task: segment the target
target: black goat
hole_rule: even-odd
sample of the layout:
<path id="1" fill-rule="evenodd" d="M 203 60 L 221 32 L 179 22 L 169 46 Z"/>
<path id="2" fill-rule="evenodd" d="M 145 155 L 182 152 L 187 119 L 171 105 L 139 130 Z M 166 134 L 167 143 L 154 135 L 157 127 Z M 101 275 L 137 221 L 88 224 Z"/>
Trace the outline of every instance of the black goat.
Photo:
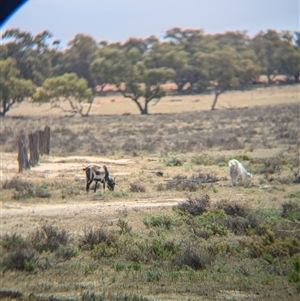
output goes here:
<path id="1" fill-rule="evenodd" d="M 103 184 L 103 188 L 105 191 L 106 184 L 107 182 L 107 186 L 110 191 L 114 191 L 114 188 L 116 184 L 115 179 L 111 179 L 108 168 L 104 165 L 103 168 L 104 168 L 104 172 L 99 169 L 102 168 L 96 165 L 90 165 L 82 169 L 86 172 L 86 179 L 87 183 L 86 186 L 86 190 L 88 193 L 91 184 L 94 180 L 95 182 L 94 192 L 96 192 L 98 182 L 100 182 Z"/>

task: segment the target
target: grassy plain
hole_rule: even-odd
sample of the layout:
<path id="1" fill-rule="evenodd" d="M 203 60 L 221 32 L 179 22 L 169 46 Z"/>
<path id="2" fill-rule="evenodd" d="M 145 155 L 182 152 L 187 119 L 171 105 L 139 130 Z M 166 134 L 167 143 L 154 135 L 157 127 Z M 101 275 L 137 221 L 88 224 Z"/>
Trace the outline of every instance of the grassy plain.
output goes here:
<path id="1" fill-rule="evenodd" d="M 9 299 L 40 300 L 281 300 L 298 300 L 300 289 L 300 188 L 295 181 L 299 175 L 299 86 L 289 86 L 228 93 L 220 96 L 219 105 L 214 112 L 209 111 L 213 95 L 169 96 L 150 108 L 150 116 L 140 116 L 133 103 L 115 96 L 97 99 L 90 118 L 64 116 L 60 111 L 47 111 L 47 105 L 22 104 L 1 121 L 1 176 L 2 186 L 1 247 L 1 270 L 2 274 L 0 296 Z M 27 134 L 43 128 L 47 125 L 51 127 L 51 155 L 41 157 L 40 165 L 22 173 L 17 174 L 17 138 L 22 130 Z M 85 179 L 82 167 L 91 163 L 108 166 L 117 183 L 115 192 L 85 192 Z M 232 158 L 238 158 L 254 176 L 253 181 L 232 187 L 228 174 L 227 161 Z"/>

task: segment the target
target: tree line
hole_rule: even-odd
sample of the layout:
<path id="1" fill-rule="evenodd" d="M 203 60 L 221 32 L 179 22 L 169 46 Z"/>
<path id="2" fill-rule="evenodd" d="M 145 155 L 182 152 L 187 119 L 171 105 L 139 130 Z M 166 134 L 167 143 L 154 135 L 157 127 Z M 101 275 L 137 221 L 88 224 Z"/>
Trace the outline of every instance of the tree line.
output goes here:
<path id="1" fill-rule="evenodd" d="M 246 31 L 238 31 L 215 34 L 206 34 L 200 29 L 183 29 L 176 27 L 167 31 L 162 41 L 153 35 L 145 39 L 137 38 L 129 38 L 126 42 L 109 43 L 105 41 L 96 42 L 92 37 L 84 34 L 77 34 L 68 44 L 67 49 L 61 49 L 59 40 L 52 40 L 52 34 L 46 30 L 36 35 L 16 29 L 9 29 L 1 36 L 0 56 L 1 60 L 0 72 L 1 108 L 0 115 L 4 116 L 16 102 L 22 102 L 27 96 L 38 102 L 50 102 L 53 107 L 60 107 L 62 102 L 68 102 L 72 112 L 87 116 L 91 110 L 95 94 L 103 92 L 108 84 L 115 85 L 119 93 L 135 102 L 141 114 L 148 114 L 148 104 L 153 101 L 158 102 L 166 93 L 162 85 L 169 82 L 176 83 L 177 93 L 200 93 L 210 90 L 215 91 L 211 109 L 214 110 L 219 95 L 229 89 L 244 89 L 256 83 L 260 75 L 266 75 L 269 85 L 277 74 L 283 75 L 290 81 L 299 83 L 300 32 L 283 31 L 279 32 L 272 30 L 262 31 L 253 37 L 249 37 Z M 88 110 L 84 111 L 83 102 L 89 102 Z"/>

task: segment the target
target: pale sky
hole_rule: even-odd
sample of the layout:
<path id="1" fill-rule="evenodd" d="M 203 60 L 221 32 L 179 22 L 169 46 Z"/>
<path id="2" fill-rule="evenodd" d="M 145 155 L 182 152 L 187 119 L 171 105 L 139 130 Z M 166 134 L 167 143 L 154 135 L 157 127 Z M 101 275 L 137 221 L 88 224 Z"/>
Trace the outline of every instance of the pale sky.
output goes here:
<path id="1" fill-rule="evenodd" d="M 199 29 L 203 29 L 205 33 L 223 33 L 227 31 L 246 30 L 250 36 L 254 36 L 261 30 L 274 29 L 278 31 L 286 30 L 299 31 L 299 0 L 29 0 L 7 20 L 1 28 L 2 33 L 7 29 L 16 28 L 29 32 L 34 35 L 45 30 L 50 31 L 53 35 L 53 39 L 59 39 L 64 47 L 78 33 L 90 35 L 98 42 L 104 40 L 110 42 L 125 42 L 129 37 L 144 38 L 154 35 L 161 39 L 165 34 L 167 30 L 174 27 Z"/>

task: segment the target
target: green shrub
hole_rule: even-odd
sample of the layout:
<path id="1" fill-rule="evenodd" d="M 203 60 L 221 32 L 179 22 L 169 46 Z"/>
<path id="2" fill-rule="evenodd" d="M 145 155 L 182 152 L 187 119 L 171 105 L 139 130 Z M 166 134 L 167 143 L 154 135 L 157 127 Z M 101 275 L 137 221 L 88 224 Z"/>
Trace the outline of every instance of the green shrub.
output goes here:
<path id="1" fill-rule="evenodd" d="M 149 272 L 148 270 L 147 277 L 147 281 L 150 282 L 159 281 L 162 276 L 162 273 L 156 270 L 150 270 Z"/>
<path id="2" fill-rule="evenodd" d="M 163 227 L 170 231 L 171 227 L 177 224 L 177 220 L 169 216 L 165 215 L 161 216 L 152 216 L 148 218 L 144 218 L 143 221 L 144 225 L 149 228 L 150 227 Z"/>
<path id="3" fill-rule="evenodd" d="M 122 219 L 119 219 L 117 225 L 120 229 L 119 233 L 122 234 L 130 234 L 130 233 L 132 229 L 131 225 L 130 227 L 127 221 Z"/>
<path id="4" fill-rule="evenodd" d="M 117 263 L 115 267 L 116 271 L 122 271 L 128 268 L 128 264 L 124 263 L 120 262 L 122 263 Z"/>
<path id="5" fill-rule="evenodd" d="M 55 255 L 59 258 L 65 260 L 67 260 L 78 255 L 78 249 L 71 246 L 70 245 L 66 246 L 60 245 L 57 250 Z"/>
<path id="6" fill-rule="evenodd" d="M 115 257 L 118 253 L 117 248 L 115 247 L 109 246 L 105 243 L 103 242 L 93 246 L 92 255 L 92 257 L 99 260 L 100 259 L 103 257 L 109 258 L 111 257 Z"/>
<path id="7" fill-rule="evenodd" d="M 112 197 L 117 198 L 121 198 L 128 197 L 129 195 L 128 193 L 122 190 L 120 191 L 113 191 L 111 194 Z"/>
<path id="8" fill-rule="evenodd" d="M 153 239 L 149 247 L 150 253 L 152 257 L 156 260 L 157 259 L 168 260 L 174 256 L 172 255 L 174 255 L 179 252 L 181 248 L 180 244 L 176 244 L 175 242 L 170 240 L 166 241 L 162 239 Z"/>
<path id="9" fill-rule="evenodd" d="M 25 248 L 28 246 L 28 242 L 26 242 L 22 236 L 22 235 L 15 233 L 11 235 L 7 234 L 1 239 L 1 244 L 4 249 L 9 250 L 14 250 L 19 247 L 20 248 Z"/>
<path id="10" fill-rule="evenodd" d="M 298 201 L 289 201 L 289 202 L 282 204 L 282 210 L 281 217 L 285 218 L 292 221 L 299 220 L 300 220 L 300 202 Z"/>
<path id="11" fill-rule="evenodd" d="M 2 263 L 5 268 L 10 269 L 24 270 L 29 271 L 33 271 L 35 268 L 36 255 L 33 249 L 27 248 L 23 249 L 25 248 L 18 247 L 18 248 L 5 254 Z"/>
<path id="12" fill-rule="evenodd" d="M 85 230 L 84 235 L 80 238 L 79 247 L 82 249 L 89 250 L 93 249 L 93 246 L 97 245 L 103 242 L 107 244 L 108 246 L 115 245 L 117 238 L 115 234 L 111 233 L 106 230 L 102 228 L 100 228 L 95 230 L 91 229 L 89 230 Z"/>
<path id="13" fill-rule="evenodd" d="M 31 237 L 30 239 L 33 246 L 37 251 L 41 253 L 44 251 L 50 251 L 52 252 L 58 249 L 60 245 L 65 245 L 68 243 L 69 235 L 64 229 L 62 230 L 61 231 L 51 225 L 44 225 L 41 229 L 36 231 Z"/>
<path id="14" fill-rule="evenodd" d="M 292 268 L 292 269 L 289 275 L 288 276 L 288 280 L 289 282 L 298 284 L 297 286 L 297 290 L 300 289 L 300 254 L 297 254 L 291 258 Z"/>
<path id="15" fill-rule="evenodd" d="M 209 232 L 213 235 L 218 235 L 223 236 L 227 235 L 228 231 L 226 227 L 224 225 L 227 217 L 224 211 L 222 210 L 217 210 L 219 211 L 205 212 L 197 218 L 199 222 L 204 229 Z"/>
<path id="16" fill-rule="evenodd" d="M 34 271 L 36 267 L 35 263 L 32 262 L 32 261 L 25 259 L 24 262 L 24 270 L 28 272 L 30 272 Z"/>
<path id="17" fill-rule="evenodd" d="M 205 212 L 201 215 L 198 217 L 198 221 L 204 226 L 207 226 L 214 222 L 217 222 L 226 220 L 227 216 L 224 210 L 218 210 L 216 211 L 211 211 Z"/>

